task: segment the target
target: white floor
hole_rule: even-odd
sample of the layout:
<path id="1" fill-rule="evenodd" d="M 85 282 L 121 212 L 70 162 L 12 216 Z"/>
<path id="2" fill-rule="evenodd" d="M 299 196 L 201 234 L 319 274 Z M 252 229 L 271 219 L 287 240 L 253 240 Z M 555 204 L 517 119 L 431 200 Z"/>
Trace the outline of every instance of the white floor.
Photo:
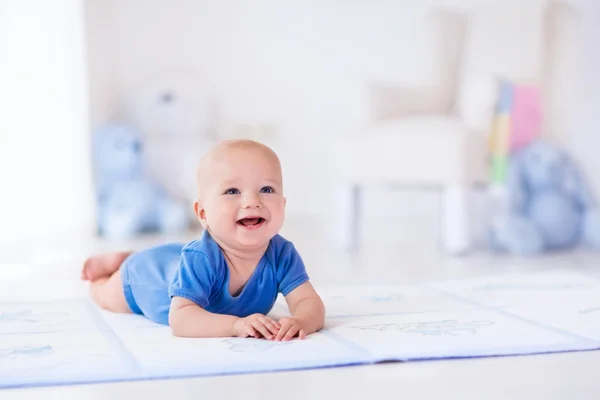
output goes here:
<path id="1" fill-rule="evenodd" d="M 143 398 L 193 398 L 216 395 L 221 399 L 264 399 L 272 396 L 288 399 L 326 398 L 337 395 L 347 399 L 396 395 L 420 398 L 494 399 L 498 398 L 591 399 L 600 398 L 600 351 L 548 355 L 400 363 L 275 373 L 172 380 L 7 390 L 0 392 L 2 400 L 38 398 L 52 399 L 129 397 L 135 394 Z M 556 255 L 533 259 L 518 259 L 477 254 L 460 259 L 444 258 L 433 244 L 422 240 L 395 242 L 392 238 L 394 226 L 368 223 L 364 233 L 365 246 L 354 254 L 344 254 L 329 247 L 327 225 L 309 219 L 289 221 L 283 234 L 295 242 L 302 254 L 315 284 L 386 283 L 401 283 L 437 280 L 452 277 L 510 273 L 519 270 L 528 271 L 569 266 L 575 269 L 600 268 L 600 255 L 582 252 L 566 255 Z M 111 243 L 100 241 L 85 241 L 57 246 L 40 246 L 33 248 L 4 248 L 0 250 L 0 290 L 3 294 L 23 298 L 45 299 L 85 294 L 87 289 L 78 279 L 80 262 L 88 253 L 122 247 L 122 243 Z M 178 238 L 151 237 L 128 243 L 129 248 L 138 248 L 171 239 L 186 240 L 193 238 L 193 234 Z"/>

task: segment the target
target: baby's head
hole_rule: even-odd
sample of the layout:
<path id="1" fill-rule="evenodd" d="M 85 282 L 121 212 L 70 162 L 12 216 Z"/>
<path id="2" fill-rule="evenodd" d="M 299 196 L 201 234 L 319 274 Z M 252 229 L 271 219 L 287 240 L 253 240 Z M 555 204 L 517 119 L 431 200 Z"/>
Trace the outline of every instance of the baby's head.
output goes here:
<path id="1" fill-rule="evenodd" d="M 229 140 L 220 143 L 208 152 L 200 161 L 197 172 L 198 198 L 194 205 L 195 212 L 200 222 L 220 244 L 239 250 L 254 250 L 266 245 L 280 231 L 284 218 L 284 211 L 286 200 L 283 195 L 282 173 L 279 158 L 268 146 L 249 140 Z"/>

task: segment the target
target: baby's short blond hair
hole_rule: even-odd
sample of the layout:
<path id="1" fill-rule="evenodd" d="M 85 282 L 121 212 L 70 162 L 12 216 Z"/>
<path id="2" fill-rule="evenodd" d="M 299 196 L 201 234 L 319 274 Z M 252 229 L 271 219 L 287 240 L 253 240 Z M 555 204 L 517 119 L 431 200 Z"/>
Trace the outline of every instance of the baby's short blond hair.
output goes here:
<path id="1" fill-rule="evenodd" d="M 281 164 L 278 156 L 271 148 L 257 141 L 246 139 L 232 139 L 222 141 L 209 150 L 200 160 L 196 172 L 196 179 L 198 191 L 198 196 L 200 196 L 210 170 L 211 166 L 217 159 L 234 150 L 242 150 L 255 151 L 259 153 L 270 161 L 274 163 L 279 172 L 279 179 L 282 180 Z"/>

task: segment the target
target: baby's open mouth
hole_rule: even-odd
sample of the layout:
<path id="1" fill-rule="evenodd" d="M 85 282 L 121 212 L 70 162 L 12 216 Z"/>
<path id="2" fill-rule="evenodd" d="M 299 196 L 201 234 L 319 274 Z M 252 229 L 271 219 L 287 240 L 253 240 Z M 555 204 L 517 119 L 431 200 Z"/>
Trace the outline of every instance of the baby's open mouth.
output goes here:
<path id="1" fill-rule="evenodd" d="M 265 221 L 264 218 L 258 217 L 250 217 L 246 218 L 243 218 L 237 221 L 238 224 L 248 227 L 256 227 L 260 225 Z"/>

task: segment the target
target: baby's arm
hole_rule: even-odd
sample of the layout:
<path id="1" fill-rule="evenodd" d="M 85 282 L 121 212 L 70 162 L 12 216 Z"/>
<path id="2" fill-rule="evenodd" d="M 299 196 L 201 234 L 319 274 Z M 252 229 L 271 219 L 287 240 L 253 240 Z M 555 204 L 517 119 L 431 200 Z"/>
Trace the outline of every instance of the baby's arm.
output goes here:
<path id="1" fill-rule="evenodd" d="M 172 300 L 169 315 L 169 324 L 174 336 L 183 337 L 229 337 L 233 336 L 244 337 L 252 336 L 256 338 L 259 334 L 269 339 L 276 334 L 279 328 L 278 323 L 263 315 L 255 314 L 245 318 L 240 318 L 235 316 L 211 313 L 205 310 L 193 302 L 182 297 L 174 296 Z"/>
<path id="2" fill-rule="evenodd" d="M 289 340 L 297 334 L 302 338 L 321 329 L 324 325 L 325 309 L 323 302 L 309 281 L 308 280 L 290 292 L 285 298 L 292 315 L 292 318 L 283 318 L 278 322 L 282 325 L 275 339 L 278 340 Z"/>
<path id="3" fill-rule="evenodd" d="M 226 337 L 233 336 L 233 326 L 238 318 L 234 316 L 217 314 L 211 313 L 198 306 L 196 303 L 184 298 L 175 296 L 172 300 L 169 313 L 169 324 L 172 330 L 173 335 L 183 337 Z"/>

